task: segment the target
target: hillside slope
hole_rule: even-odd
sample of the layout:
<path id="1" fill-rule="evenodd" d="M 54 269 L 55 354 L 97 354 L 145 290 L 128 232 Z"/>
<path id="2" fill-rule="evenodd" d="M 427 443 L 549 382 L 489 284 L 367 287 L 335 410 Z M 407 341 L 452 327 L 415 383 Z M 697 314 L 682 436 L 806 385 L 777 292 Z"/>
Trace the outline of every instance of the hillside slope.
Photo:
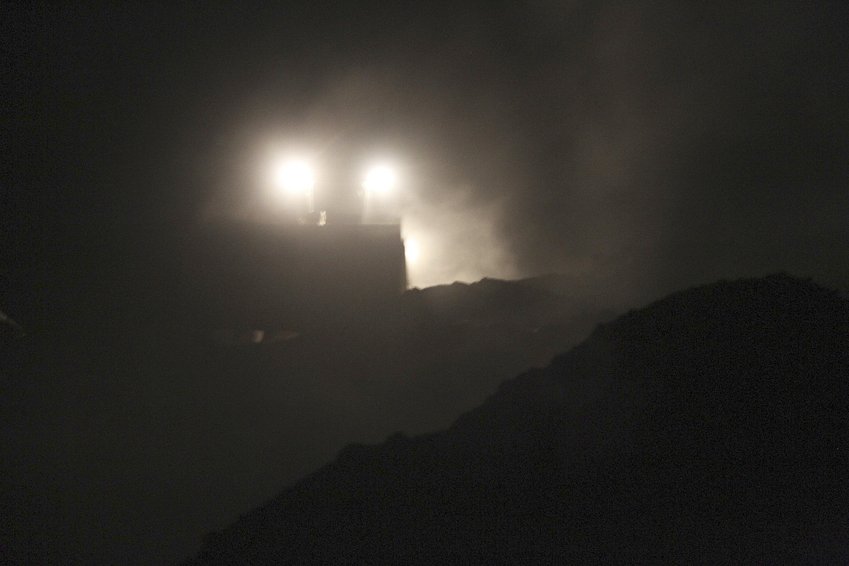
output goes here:
<path id="1" fill-rule="evenodd" d="M 459 283 L 408 292 L 375 308 L 317 319 L 310 327 L 268 327 L 258 343 L 253 328 L 235 328 L 229 337 L 185 314 L 183 302 L 168 274 L 176 271 L 175 266 L 138 262 L 95 273 L 53 270 L 18 274 L 1 306 L 25 331 L 25 337 L 11 327 L 0 333 L 0 383 L 3 393 L 1 498 L 0 543 L 6 563 L 169 565 L 198 551 L 204 533 L 229 525 L 243 511 L 262 504 L 288 485 L 328 461 L 347 443 L 374 443 L 399 430 L 412 435 L 444 428 L 465 411 L 479 405 L 502 382 L 529 367 L 540 366 L 586 337 L 598 321 L 612 319 L 611 311 L 561 285 L 548 291 L 535 280 Z M 339 281 L 340 293 L 349 282 Z"/>
<path id="2" fill-rule="evenodd" d="M 225 530 L 208 536 L 203 551 L 188 564 L 434 563 L 701 562 L 845 563 L 849 556 L 849 432 L 849 304 L 836 293 L 782 274 L 765 278 L 719 283 L 679 293 L 601 326 L 586 341 L 541 370 L 533 370 L 507 382 L 480 407 L 462 416 L 445 432 L 409 438 L 398 434 L 377 446 L 349 445 L 335 460 Z"/>

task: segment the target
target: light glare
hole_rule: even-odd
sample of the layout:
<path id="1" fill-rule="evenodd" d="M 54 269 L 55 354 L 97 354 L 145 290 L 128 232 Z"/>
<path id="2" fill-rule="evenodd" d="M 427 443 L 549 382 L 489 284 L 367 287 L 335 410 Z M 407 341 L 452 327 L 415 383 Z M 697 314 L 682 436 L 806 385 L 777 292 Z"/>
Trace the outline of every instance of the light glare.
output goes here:
<path id="1" fill-rule="evenodd" d="M 281 188 L 292 194 L 307 194 L 313 189 L 315 182 L 315 177 L 312 169 L 307 162 L 299 160 L 291 160 L 280 164 L 276 169 L 274 176 L 276 185 Z"/>
<path id="2" fill-rule="evenodd" d="M 417 261 L 420 256 L 420 250 L 417 240 L 410 238 L 404 240 L 405 257 L 408 263 L 413 264 Z"/>
<path id="3" fill-rule="evenodd" d="M 394 170 L 388 166 L 380 165 L 372 168 L 368 171 L 362 184 L 363 188 L 370 193 L 385 194 L 392 190 L 396 184 L 397 178 Z"/>

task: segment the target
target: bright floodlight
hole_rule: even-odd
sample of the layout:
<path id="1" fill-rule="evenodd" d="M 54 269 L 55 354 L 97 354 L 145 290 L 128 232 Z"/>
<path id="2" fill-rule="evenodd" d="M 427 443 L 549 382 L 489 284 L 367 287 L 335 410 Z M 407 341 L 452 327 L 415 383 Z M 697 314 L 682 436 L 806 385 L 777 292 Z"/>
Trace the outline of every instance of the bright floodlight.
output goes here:
<path id="1" fill-rule="evenodd" d="M 307 194 L 311 192 L 315 183 L 314 173 L 308 163 L 304 161 L 293 160 L 284 162 L 277 167 L 275 171 L 275 183 L 280 187 L 293 194 Z"/>
<path id="2" fill-rule="evenodd" d="M 395 172 L 392 168 L 381 165 L 372 168 L 368 171 L 362 184 L 362 186 L 368 193 L 385 194 L 393 189 L 397 181 Z"/>

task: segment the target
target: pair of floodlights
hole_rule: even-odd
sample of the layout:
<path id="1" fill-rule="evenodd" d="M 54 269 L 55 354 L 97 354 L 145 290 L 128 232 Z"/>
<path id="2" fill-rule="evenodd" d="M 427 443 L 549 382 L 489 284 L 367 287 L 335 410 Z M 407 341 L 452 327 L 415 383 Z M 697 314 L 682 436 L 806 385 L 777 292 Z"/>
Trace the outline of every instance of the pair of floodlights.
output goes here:
<path id="1" fill-rule="evenodd" d="M 280 163 L 275 169 L 273 177 L 275 186 L 293 196 L 305 196 L 309 200 L 311 212 L 316 180 L 315 172 L 308 162 L 301 160 L 288 160 Z M 384 164 L 374 166 L 367 170 L 361 182 L 362 196 L 367 199 L 371 196 L 380 196 L 390 194 L 397 185 L 397 174 L 393 168 Z"/>

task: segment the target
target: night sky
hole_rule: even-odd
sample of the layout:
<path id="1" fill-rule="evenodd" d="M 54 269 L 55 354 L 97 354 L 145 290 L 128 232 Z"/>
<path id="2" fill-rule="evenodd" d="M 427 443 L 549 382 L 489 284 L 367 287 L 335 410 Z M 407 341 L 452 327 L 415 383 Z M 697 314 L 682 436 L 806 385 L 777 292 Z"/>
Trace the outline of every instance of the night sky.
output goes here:
<path id="1" fill-rule="evenodd" d="M 44 407 L 67 411 L 69 424 L 123 410 L 153 431 L 133 455 L 140 462 L 173 439 L 168 424 L 180 421 L 177 399 L 189 398 L 212 361 L 199 365 L 191 380 L 181 382 L 170 370 L 168 354 L 156 358 L 159 322 L 147 305 L 164 299 L 166 284 L 151 292 L 151 282 L 168 278 L 179 259 L 186 232 L 212 218 L 259 221 L 268 213 L 267 174 L 271 157 L 294 150 L 314 157 L 322 199 L 345 201 L 356 191 L 363 165 L 377 157 L 399 165 L 404 235 L 421 245 L 421 262 L 411 272 L 411 284 L 419 287 L 489 277 L 513 279 L 557 272 L 595 292 L 602 307 L 621 311 L 695 283 L 783 271 L 849 290 L 849 8 L 845 2 L 460 2 L 151 3 L 2 3 L 0 13 L 0 308 L 28 329 L 52 328 L 41 347 L 50 355 L 19 354 L 32 373 L 52 376 L 33 384 L 13 397 L 44 400 Z M 89 467 L 93 486 L 126 464 L 115 454 L 110 468 L 85 459 L 119 443 L 119 435 L 73 446 L 73 425 L 62 448 Z M 100 551 L 113 558 L 131 547 L 155 554 L 143 532 Z M 248 497 L 255 505 L 283 486 L 270 481 Z M 169 513 L 165 496 L 147 508 L 148 518 Z M 106 386 L 98 380 L 117 366 L 132 369 Z M 77 340 L 77 331 L 92 361 L 58 339 Z M 145 373 L 134 366 L 141 342 L 148 358 Z M 95 312 L 110 321 L 85 334 Z M 187 553 L 194 532 L 168 551 Z M 141 472 L 124 487 L 131 492 L 147 481 Z M 143 339 L 127 338 L 127 327 L 139 323 Z M 316 451 L 309 465 L 320 462 L 335 446 Z M 304 473 L 305 460 L 288 471 Z M 214 439 L 203 446 L 214 454 Z"/>
<path id="2" fill-rule="evenodd" d="M 515 277 L 555 271 L 608 280 L 625 278 L 650 294 L 721 276 L 786 270 L 839 285 L 849 282 L 847 243 L 849 121 L 846 10 L 842 3 L 736 3 L 688 6 L 681 3 L 475 2 L 356 4 L 203 5 L 4 5 L 2 23 L 4 40 L 2 214 L 4 262 L 18 263 L 59 253 L 106 257 L 161 244 L 207 211 L 255 207 L 260 173 L 270 145 L 296 146 L 321 155 L 322 173 L 334 172 L 337 190 L 371 154 L 391 155 L 406 167 L 405 189 L 421 204 L 410 216 L 409 226 L 437 226 L 446 237 L 433 248 L 434 266 L 422 284 L 492 276 Z"/>

